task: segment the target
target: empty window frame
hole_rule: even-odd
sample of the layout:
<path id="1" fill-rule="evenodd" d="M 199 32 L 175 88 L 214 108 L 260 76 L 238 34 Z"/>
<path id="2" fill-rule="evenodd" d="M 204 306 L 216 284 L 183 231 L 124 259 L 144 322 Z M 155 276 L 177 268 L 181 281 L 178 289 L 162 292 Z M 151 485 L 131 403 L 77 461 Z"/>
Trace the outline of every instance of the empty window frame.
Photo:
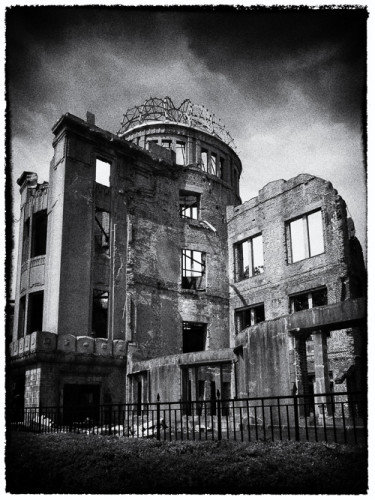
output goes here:
<path id="1" fill-rule="evenodd" d="M 171 150 L 172 148 L 172 140 L 168 139 L 162 139 L 161 144 L 161 146 L 167 149 Z"/>
<path id="2" fill-rule="evenodd" d="M 205 149 L 201 149 L 201 153 L 200 160 L 201 167 L 204 172 L 208 172 L 208 151 Z"/>
<path id="3" fill-rule="evenodd" d="M 205 349 L 206 339 L 206 324 L 201 323 L 187 322 L 183 322 L 183 353 L 202 351 L 206 350 Z"/>
<path id="4" fill-rule="evenodd" d="M 287 227 L 289 231 L 290 243 L 290 262 L 292 263 L 300 261 L 304 259 L 318 255 L 324 252 L 324 247 L 323 230 L 321 209 L 319 210 L 303 216 L 288 223 Z"/>
<path id="5" fill-rule="evenodd" d="M 184 142 L 180 141 L 176 141 L 176 164 L 181 165 L 185 165 L 186 153 L 185 148 L 186 150 L 186 146 Z"/>
<path id="6" fill-rule="evenodd" d="M 24 223 L 23 237 L 22 250 L 22 263 L 25 262 L 28 258 L 29 253 L 30 233 L 30 218 L 27 218 Z"/>
<path id="7" fill-rule="evenodd" d="M 182 251 L 182 289 L 201 290 L 205 290 L 206 258 L 206 254 L 202 252 L 194 250 L 184 249 Z"/>
<path id="8" fill-rule="evenodd" d="M 96 209 L 95 216 L 94 234 L 95 252 L 97 254 L 103 254 L 109 255 L 110 241 L 110 213 L 104 210 Z"/>
<path id="9" fill-rule="evenodd" d="M 100 159 L 96 159 L 96 175 L 95 179 L 96 183 L 109 187 L 110 187 L 110 183 L 111 165 L 109 162 L 104 161 Z"/>
<path id="10" fill-rule="evenodd" d="M 33 213 L 32 226 L 32 234 L 31 253 L 31 257 L 35 257 L 41 255 L 46 255 L 47 230 L 47 210 L 43 210 L 34 214 Z"/>
<path id="11" fill-rule="evenodd" d="M 18 338 L 22 338 L 24 336 L 25 324 L 26 301 L 26 297 L 25 295 L 20 298 L 19 303 L 18 324 Z"/>
<path id="12" fill-rule="evenodd" d="M 223 181 L 224 179 L 224 168 L 225 162 L 223 158 L 221 156 L 219 161 L 220 167 L 220 177 Z"/>
<path id="13" fill-rule="evenodd" d="M 235 278 L 237 282 L 247 278 L 258 275 L 264 272 L 263 246 L 262 235 L 257 235 L 234 245 L 235 263 Z"/>
<path id="14" fill-rule="evenodd" d="M 93 337 L 98 338 L 108 338 L 108 315 L 109 295 L 108 291 L 98 289 L 94 289 L 93 292 L 92 317 L 92 333 Z"/>
<path id="15" fill-rule="evenodd" d="M 235 310 L 235 322 L 236 334 L 243 330 L 249 327 L 259 323 L 265 320 L 264 304 L 261 304 Z"/>
<path id="16" fill-rule="evenodd" d="M 327 305 L 327 287 L 323 287 L 312 291 L 305 292 L 290 296 L 289 301 L 289 305 L 290 313 L 298 312 L 299 311 L 309 309 L 315 307 Z"/>
<path id="17" fill-rule="evenodd" d="M 200 195 L 196 193 L 180 190 L 179 199 L 179 213 L 182 218 L 198 219 L 199 213 L 199 209 Z"/>
<path id="18" fill-rule="evenodd" d="M 32 293 L 28 295 L 28 314 L 27 312 L 28 319 L 27 334 L 30 334 L 36 331 L 41 331 L 43 322 L 43 314 L 44 292 L 42 291 L 38 292 Z"/>
<path id="19" fill-rule="evenodd" d="M 210 162 L 210 173 L 214 175 L 217 175 L 217 156 L 215 153 L 211 153 Z"/>

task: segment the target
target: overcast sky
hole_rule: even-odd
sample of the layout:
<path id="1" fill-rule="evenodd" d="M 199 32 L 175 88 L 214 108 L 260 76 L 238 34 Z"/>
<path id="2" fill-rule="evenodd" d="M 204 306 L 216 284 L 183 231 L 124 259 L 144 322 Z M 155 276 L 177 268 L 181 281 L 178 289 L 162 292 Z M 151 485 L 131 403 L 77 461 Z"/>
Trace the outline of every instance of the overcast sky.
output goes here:
<path id="1" fill-rule="evenodd" d="M 266 183 L 281 178 L 286 180 L 301 173 L 316 175 L 330 181 L 347 203 L 363 247 L 366 243 L 366 189 L 364 123 L 366 96 L 366 33 L 367 12 L 363 9 L 325 10 L 259 10 L 243 9 L 209 10 L 104 8 L 74 7 L 17 7 L 7 10 L 6 27 L 8 134 L 13 186 L 23 170 L 38 172 L 40 182 L 48 179 L 49 163 L 53 155 L 51 126 L 67 111 L 84 119 L 88 110 L 95 114 L 97 126 L 117 133 L 124 111 L 150 97 L 170 97 L 177 105 L 188 97 L 193 103 L 202 104 L 222 120 L 235 140 L 243 166 L 241 181 L 241 198 L 245 201 L 255 196 Z M 19 195 L 17 186 L 13 188 L 15 205 L 14 218 L 19 219 Z"/>

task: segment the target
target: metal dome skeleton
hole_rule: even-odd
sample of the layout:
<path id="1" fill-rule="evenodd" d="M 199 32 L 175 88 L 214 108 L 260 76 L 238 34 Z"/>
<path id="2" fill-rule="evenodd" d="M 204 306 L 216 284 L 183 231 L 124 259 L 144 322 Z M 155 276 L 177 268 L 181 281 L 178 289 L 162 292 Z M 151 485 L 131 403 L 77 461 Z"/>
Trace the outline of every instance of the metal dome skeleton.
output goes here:
<path id="1" fill-rule="evenodd" d="M 117 134 L 121 137 L 131 130 L 148 122 L 158 121 L 179 123 L 208 133 L 218 138 L 235 150 L 234 139 L 226 129 L 219 118 L 212 114 L 202 105 L 193 104 L 189 99 L 184 100 L 178 108 L 169 97 L 161 98 L 153 98 L 151 97 L 141 105 L 128 109 L 123 116 L 121 127 Z"/>

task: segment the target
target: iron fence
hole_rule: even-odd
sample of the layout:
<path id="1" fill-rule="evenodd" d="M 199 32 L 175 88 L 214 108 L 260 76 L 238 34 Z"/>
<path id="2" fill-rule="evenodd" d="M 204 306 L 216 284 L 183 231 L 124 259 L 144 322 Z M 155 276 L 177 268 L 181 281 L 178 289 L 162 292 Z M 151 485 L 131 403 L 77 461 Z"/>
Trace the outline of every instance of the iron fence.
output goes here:
<path id="1" fill-rule="evenodd" d="M 219 391 L 215 400 L 161 402 L 159 397 L 155 403 L 139 403 L 77 407 L 33 407 L 11 412 L 7 417 L 8 429 L 45 433 L 65 433 L 72 432 L 90 434 L 120 435 L 130 438 L 143 438 L 154 437 L 160 440 L 203 440 L 274 441 L 278 440 L 319 441 L 342 443 L 365 443 L 367 434 L 366 396 L 360 393 L 339 393 L 321 394 L 312 396 L 298 395 L 250 398 L 222 400 Z"/>

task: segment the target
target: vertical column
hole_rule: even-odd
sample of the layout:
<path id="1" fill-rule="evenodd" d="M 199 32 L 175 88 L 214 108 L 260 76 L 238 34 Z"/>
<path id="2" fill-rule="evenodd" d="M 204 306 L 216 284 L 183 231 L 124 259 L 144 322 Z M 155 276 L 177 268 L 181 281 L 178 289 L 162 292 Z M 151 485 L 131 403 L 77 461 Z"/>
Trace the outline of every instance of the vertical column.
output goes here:
<path id="1" fill-rule="evenodd" d="M 308 371 L 307 367 L 306 344 L 306 336 L 300 336 L 295 338 L 295 359 L 296 379 L 296 383 L 298 394 L 308 394 Z M 301 408 L 301 415 L 305 415 L 305 411 L 308 412 L 308 406 L 304 405 Z"/>
<path id="2" fill-rule="evenodd" d="M 317 394 L 322 394 L 330 392 L 329 370 L 327 344 L 327 334 L 319 329 L 319 331 L 313 331 L 314 349 L 315 384 L 315 389 Z M 317 396 L 314 401 L 318 403 L 319 411 L 321 414 L 323 410 L 323 405 L 326 401 L 326 398 Z M 329 405 L 327 408 L 328 414 L 331 414 L 332 409 Z"/>

